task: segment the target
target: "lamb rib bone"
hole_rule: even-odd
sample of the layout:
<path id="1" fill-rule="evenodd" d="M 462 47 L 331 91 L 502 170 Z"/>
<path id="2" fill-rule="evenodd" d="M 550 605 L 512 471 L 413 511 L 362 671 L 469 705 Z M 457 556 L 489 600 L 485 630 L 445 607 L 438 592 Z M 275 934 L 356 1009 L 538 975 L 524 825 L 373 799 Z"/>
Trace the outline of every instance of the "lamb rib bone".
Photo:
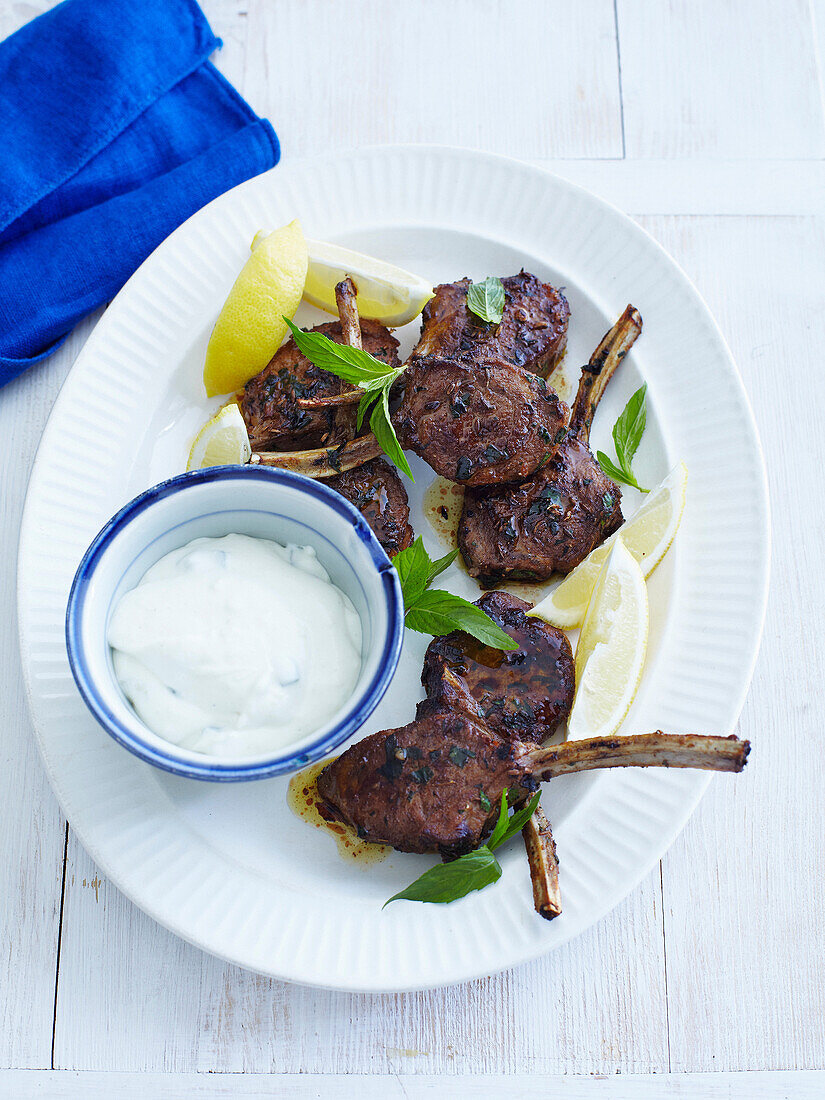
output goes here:
<path id="1" fill-rule="evenodd" d="M 642 330 L 642 319 L 638 310 L 629 304 L 613 327 L 606 333 L 582 370 L 576 396 L 572 407 L 569 434 L 588 444 L 595 410 L 614 372 L 629 352 Z"/>
<path id="2" fill-rule="evenodd" d="M 749 742 L 730 737 L 677 734 L 665 734 L 660 730 L 649 734 L 570 741 L 547 748 L 521 744 L 517 759 L 529 774 L 543 781 L 573 772 L 616 767 L 671 767 L 733 772 L 740 772 L 744 768 L 750 748 Z"/>
<path id="3" fill-rule="evenodd" d="M 316 479 L 327 478 L 361 465 L 384 452 L 371 432 L 334 447 L 292 452 L 255 452 L 250 459 L 250 464 L 258 464 L 286 469 Z"/>
<path id="4" fill-rule="evenodd" d="M 533 891 L 534 906 L 537 913 L 546 920 L 551 920 L 562 913 L 558 858 L 550 824 L 539 805 L 523 829 L 522 833 L 528 858 Z"/>

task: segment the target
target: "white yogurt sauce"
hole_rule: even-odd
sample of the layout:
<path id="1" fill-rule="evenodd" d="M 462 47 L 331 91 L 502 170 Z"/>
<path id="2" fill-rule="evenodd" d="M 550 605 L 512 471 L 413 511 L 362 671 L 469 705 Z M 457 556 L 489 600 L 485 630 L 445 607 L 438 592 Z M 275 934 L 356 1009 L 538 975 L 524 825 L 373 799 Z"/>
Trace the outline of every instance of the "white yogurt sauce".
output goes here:
<path id="1" fill-rule="evenodd" d="M 221 538 L 199 538 L 165 556 L 149 569 L 137 586 L 120 599 L 111 618 L 108 634 L 117 680 L 140 718 L 159 736 L 182 747 L 217 756 L 253 756 L 297 742 L 326 723 L 350 697 L 361 670 L 361 622 L 349 598 L 331 582 L 312 547 L 286 545 L 234 533 Z"/>

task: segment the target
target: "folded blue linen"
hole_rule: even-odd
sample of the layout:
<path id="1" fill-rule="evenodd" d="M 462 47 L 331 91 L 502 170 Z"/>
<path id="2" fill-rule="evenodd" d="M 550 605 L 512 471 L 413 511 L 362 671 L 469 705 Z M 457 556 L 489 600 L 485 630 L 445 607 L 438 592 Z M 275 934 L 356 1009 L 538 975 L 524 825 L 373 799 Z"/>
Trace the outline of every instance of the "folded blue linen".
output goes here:
<path id="1" fill-rule="evenodd" d="M 271 125 L 257 116 L 207 59 L 220 44 L 194 0 L 67 0 L 0 43 L 0 386 L 51 353 L 80 318 L 111 298 L 141 262 L 174 228 L 217 195 L 278 163 L 279 144 Z"/>

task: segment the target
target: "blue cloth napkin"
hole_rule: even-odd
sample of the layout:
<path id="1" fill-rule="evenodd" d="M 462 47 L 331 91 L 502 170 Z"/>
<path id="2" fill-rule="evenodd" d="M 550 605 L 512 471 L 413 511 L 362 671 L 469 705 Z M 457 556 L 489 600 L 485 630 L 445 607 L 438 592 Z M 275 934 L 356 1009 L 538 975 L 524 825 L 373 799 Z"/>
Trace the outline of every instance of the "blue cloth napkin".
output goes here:
<path id="1" fill-rule="evenodd" d="M 67 0 L 0 43 L 0 387 L 52 352 L 81 317 L 112 298 L 145 257 L 185 219 L 222 192 L 272 167 L 279 159 L 279 142 L 270 124 L 256 115 L 207 59 L 220 44 L 194 0 Z"/>

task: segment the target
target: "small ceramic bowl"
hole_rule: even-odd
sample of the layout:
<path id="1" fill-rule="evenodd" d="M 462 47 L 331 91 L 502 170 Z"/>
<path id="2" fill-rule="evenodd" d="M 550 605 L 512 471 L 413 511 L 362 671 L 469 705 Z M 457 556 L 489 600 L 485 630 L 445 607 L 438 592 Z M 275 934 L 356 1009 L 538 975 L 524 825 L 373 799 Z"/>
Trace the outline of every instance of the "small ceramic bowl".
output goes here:
<path id="1" fill-rule="evenodd" d="M 83 699 L 99 723 L 120 744 L 149 763 L 179 775 L 214 781 L 249 780 L 291 772 L 325 756 L 344 742 L 365 722 L 388 688 L 400 656 L 404 630 L 403 598 L 397 573 L 362 515 L 344 498 L 318 481 L 284 471 L 260 467 L 226 466 L 188 473 L 164 482 L 136 497 L 111 519 L 92 542 L 77 570 L 66 610 L 66 641 L 72 672 Z M 362 619 L 362 671 L 350 699 L 330 721 L 295 745 L 261 756 L 237 758 L 216 757 L 181 748 L 159 737 L 142 722 L 126 699 L 116 679 L 107 634 L 110 616 L 120 597 L 135 586 L 150 567 L 164 555 L 198 537 L 220 537 L 230 532 L 312 546 L 333 582 L 347 594 Z"/>

